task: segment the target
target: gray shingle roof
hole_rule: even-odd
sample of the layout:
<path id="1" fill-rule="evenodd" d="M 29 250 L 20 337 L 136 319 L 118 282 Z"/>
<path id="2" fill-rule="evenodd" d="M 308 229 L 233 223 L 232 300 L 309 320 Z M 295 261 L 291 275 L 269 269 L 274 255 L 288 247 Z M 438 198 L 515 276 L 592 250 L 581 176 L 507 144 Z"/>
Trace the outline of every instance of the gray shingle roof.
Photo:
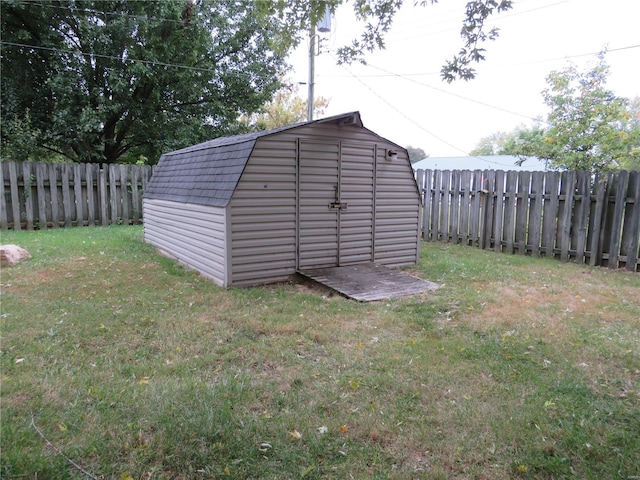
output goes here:
<path id="1" fill-rule="evenodd" d="M 260 138 L 294 128 L 313 123 L 324 123 L 333 121 L 350 120 L 362 128 L 362 123 L 358 112 L 349 113 L 310 122 L 306 122 L 271 130 L 219 138 L 162 155 L 144 194 L 146 199 L 158 199 L 218 207 L 225 207 L 229 202 L 254 148 L 256 141 Z"/>

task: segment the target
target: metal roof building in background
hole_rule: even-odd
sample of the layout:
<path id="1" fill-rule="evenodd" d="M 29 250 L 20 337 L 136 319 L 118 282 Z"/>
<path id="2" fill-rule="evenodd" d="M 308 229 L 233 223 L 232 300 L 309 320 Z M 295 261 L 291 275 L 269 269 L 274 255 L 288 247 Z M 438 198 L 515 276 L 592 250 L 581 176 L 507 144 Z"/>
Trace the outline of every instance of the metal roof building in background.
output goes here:
<path id="1" fill-rule="evenodd" d="M 493 155 L 491 156 L 470 156 L 448 157 L 428 157 L 412 164 L 413 170 L 487 170 L 520 171 L 544 171 L 548 170 L 546 162 L 536 157 L 527 157 L 521 166 L 516 164 L 522 157 L 511 155 Z"/>
<path id="2" fill-rule="evenodd" d="M 405 149 L 365 128 L 357 111 L 267 131 L 216 139 L 162 155 L 144 194 L 143 203 L 145 240 L 154 245 L 163 253 L 198 271 L 224 287 L 254 285 L 285 280 L 303 269 L 352 265 L 369 262 L 392 266 L 417 264 L 419 254 L 419 219 L 420 197 Z"/>

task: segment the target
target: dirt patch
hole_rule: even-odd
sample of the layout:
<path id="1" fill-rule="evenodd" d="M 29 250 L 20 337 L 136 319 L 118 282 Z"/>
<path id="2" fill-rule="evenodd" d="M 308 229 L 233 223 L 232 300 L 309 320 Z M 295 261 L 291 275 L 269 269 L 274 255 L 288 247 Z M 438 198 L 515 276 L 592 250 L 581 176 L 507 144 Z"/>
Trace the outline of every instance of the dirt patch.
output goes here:
<path id="1" fill-rule="evenodd" d="M 320 296 L 326 299 L 342 298 L 339 294 L 330 288 L 301 275 L 296 275 L 295 279 L 294 288 L 298 293 L 315 295 Z"/>

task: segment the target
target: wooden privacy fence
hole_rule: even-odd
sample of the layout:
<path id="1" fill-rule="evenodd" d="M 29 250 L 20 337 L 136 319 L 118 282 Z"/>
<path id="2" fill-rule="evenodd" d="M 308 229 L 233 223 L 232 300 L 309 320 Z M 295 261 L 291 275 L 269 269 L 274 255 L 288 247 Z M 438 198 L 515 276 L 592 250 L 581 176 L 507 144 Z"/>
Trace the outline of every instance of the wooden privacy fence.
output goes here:
<path id="1" fill-rule="evenodd" d="M 136 224 L 142 221 L 142 195 L 153 169 L 149 166 L 104 164 L 58 164 L 15 162 L 0 162 L 0 229 L 39 229 L 72 226 L 121 224 Z"/>
<path id="2" fill-rule="evenodd" d="M 581 171 L 547 172 L 417 170 L 416 179 L 423 197 L 422 233 L 424 240 L 461 243 L 502 252 L 556 257 L 564 261 L 572 260 L 580 264 L 599 265 L 640 272 L 640 172 L 623 171 L 597 174 Z"/>

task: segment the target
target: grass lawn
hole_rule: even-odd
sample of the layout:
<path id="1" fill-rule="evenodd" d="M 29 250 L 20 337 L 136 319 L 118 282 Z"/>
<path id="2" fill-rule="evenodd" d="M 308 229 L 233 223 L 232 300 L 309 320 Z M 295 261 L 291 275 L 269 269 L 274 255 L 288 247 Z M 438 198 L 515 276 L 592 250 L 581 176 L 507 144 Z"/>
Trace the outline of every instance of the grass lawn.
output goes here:
<path id="1" fill-rule="evenodd" d="M 156 254 L 153 247 L 143 243 L 141 227 L 111 227 L 3 233 L 1 243 L 16 243 L 31 252 L 32 260 L 1 271 L 1 479 L 208 479 L 212 478 L 461 479 L 640 479 L 640 275 L 486 251 L 447 244 L 423 243 L 421 264 L 410 271 L 442 286 L 424 295 L 372 303 L 356 303 L 309 284 L 282 284 L 257 288 L 226 290 Z"/>

